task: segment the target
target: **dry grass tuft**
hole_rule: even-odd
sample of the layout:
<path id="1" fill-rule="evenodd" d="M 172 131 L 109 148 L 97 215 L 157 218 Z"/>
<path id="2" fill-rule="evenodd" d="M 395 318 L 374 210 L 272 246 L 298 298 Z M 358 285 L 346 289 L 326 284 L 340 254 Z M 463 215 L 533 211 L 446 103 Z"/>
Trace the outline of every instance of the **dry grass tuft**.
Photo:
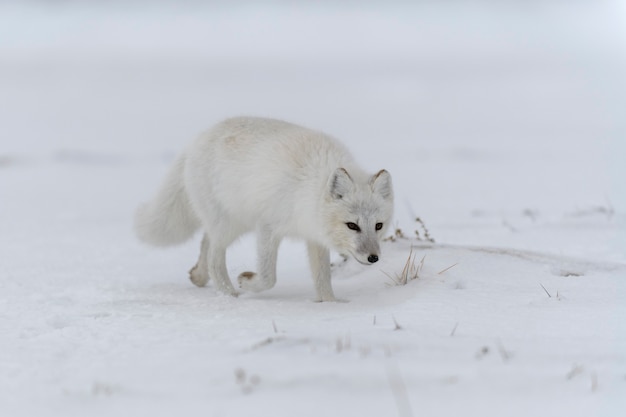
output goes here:
<path id="1" fill-rule="evenodd" d="M 541 282 L 539 284 L 548 297 L 549 298 L 553 298 L 552 295 Z M 560 295 L 558 290 L 557 289 L 555 299 L 560 301 L 561 299 L 561 295 Z"/>
<path id="2" fill-rule="evenodd" d="M 396 227 L 394 234 L 393 234 L 383 239 L 383 241 L 387 241 L 394 242 L 400 239 L 407 239 L 403 232 L 400 228 Z"/>
<path id="3" fill-rule="evenodd" d="M 415 234 L 416 234 L 418 240 L 424 240 L 433 243 L 435 243 L 435 241 L 430 235 L 429 231 L 420 217 L 416 217 L 415 221 L 416 221 L 421 228 L 423 233 L 423 239 L 419 232 L 419 230 L 415 230 Z"/>
<path id="4" fill-rule="evenodd" d="M 423 221 L 420 217 L 416 217 L 415 221 L 417 222 L 418 228 L 414 231 L 417 241 L 424 241 L 432 243 L 435 243 L 435 240 L 431 236 L 428 229 Z M 401 228 L 396 225 L 396 227 L 393 234 L 390 235 L 383 239 L 383 241 L 388 242 L 395 242 L 399 240 L 408 240 L 409 238 L 404 233 Z"/>
<path id="5" fill-rule="evenodd" d="M 410 252 L 404 267 L 401 273 L 394 276 L 390 275 L 383 271 L 392 281 L 391 285 L 398 286 L 402 286 L 406 285 L 409 281 L 414 280 L 419 278 L 419 275 L 423 267 L 425 259 L 425 254 L 422 258 L 419 264 L 416 265 L 416 256 L 418 255 L 413 252 L 412 246 Z"/>

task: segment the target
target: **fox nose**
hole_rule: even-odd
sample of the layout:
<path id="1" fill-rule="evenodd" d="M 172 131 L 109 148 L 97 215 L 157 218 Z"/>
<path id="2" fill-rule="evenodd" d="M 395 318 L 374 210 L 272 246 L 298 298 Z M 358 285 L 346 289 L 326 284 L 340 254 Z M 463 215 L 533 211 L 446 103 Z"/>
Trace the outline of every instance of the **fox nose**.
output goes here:
<path id="1" fill-rule="evenodd" d="M 368 256 L 368 262 L 373 263 L 377 262 L 379 259 L 380 258 L 376 255 L 372 254 Z"/>

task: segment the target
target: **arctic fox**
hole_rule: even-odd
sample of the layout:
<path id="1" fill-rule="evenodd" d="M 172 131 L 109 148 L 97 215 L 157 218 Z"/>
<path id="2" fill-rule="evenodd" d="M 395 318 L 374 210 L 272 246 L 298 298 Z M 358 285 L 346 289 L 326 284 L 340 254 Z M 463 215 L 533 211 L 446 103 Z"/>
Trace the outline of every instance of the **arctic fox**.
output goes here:
<path id="1" fill-rule="evenodd" d="M 389 225 L 393 210 L 393 193 L 391 175 L 384 169 L 370 176 L 356 165 L 346 148 L 326 134 L 278 120 L 247 117 L 227 119 L 200 136 L 176 161 L 154 199 L 138 208 L 135 218 L 135 231 L 142 241 L 158 246 L 166 246 L 181 243 L 192 237 L 198 228 L 204 232 L 199 259 L 190 272 L 190 279 L 196 286 L 205 286 L 211 277 L 217 290 L 234 296 L 238 294 L 227 273 L 225 257 L 227 247 L 242 234 L 253 230 L 257 232 L 258 272 L 242 272 L 238 278 L 239 288 L 257 293 L 275 286 L 277 253 L 282 237 L 294 237 L 306 240 L 311 269 L 318 301 L 334 301 L 335 297 L 331 286 L 329 249 L 352 256 L 360 263 L 368 265 L 378 262 L 380 255 L 379 241 Z"/>

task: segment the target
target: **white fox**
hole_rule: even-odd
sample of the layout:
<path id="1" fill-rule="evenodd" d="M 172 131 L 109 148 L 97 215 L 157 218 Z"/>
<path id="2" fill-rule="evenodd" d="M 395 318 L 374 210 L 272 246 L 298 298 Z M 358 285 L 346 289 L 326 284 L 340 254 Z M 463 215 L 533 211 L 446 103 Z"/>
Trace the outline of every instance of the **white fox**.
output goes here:
<path id="1" fill-rule="evenodd" d="M 328 135 L 283 121 L 261 118 L 242 117 L 225 120 L 200 136 L 176 161 L 154 199 L 140 206 L 135 217 L 135 231 L 142 241 L 158 246 L 166 246 L 181 243 L 192 237 L 198 228 L 204 231 L 198 262 L 190 272 L 191 281 L 198 286 L 205 286 L 211 277 L 217 289 L 226 294 L 238 295 L 227 273 L 225 257 L 227 247 L 242 234 L 253 230 L 257 232 L 258 273 L 244 272 L 239 275 L 238 282 L 241 290 L 257 292 L 269 289 L 275 285 L 277 252 L 282 237 L 294 237 L 306 240 L 311 269 L 318 301 L 335 301 L 331 284 L 329 248 L 345 255 L 350 254 L 360 263 L 369 265 L 378 261 L 380 254 L 379 241 L 389 224 L 393 211 L 393 193 L 391 175 L 385 169 L 371 176 L 357 166 L 347 150 Z"/>

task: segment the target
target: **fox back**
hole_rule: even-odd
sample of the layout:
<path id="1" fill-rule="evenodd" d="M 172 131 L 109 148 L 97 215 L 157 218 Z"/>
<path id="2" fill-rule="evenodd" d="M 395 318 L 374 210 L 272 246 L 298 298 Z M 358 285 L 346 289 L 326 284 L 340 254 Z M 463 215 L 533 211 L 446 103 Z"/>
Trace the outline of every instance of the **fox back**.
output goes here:
<path id="1" fill-rule="evenodd" d="M 233 118 L 225 121 L 198 138 L 186 152 L 185 184 L 194 208 L 213 211 L 220 208 L 241 232 L 251 230 L 260 222 L 273 225 L 280 235 L 314 239 L 333 249 L 346 249 L 352 254 L 376 248 L 378 238 L 388 225 L 393 209 L 393 195 L 390 175 L 384 171 L 370 177 L 357 166 L 347 149 L 332 137 L 306 128 L 277 120 L 253 118 Z M 355 236 L 345 223 L 364 224 L 363 233 Z M 377 223 L 383 223 L 383 228 L 375 230 Z"/>

